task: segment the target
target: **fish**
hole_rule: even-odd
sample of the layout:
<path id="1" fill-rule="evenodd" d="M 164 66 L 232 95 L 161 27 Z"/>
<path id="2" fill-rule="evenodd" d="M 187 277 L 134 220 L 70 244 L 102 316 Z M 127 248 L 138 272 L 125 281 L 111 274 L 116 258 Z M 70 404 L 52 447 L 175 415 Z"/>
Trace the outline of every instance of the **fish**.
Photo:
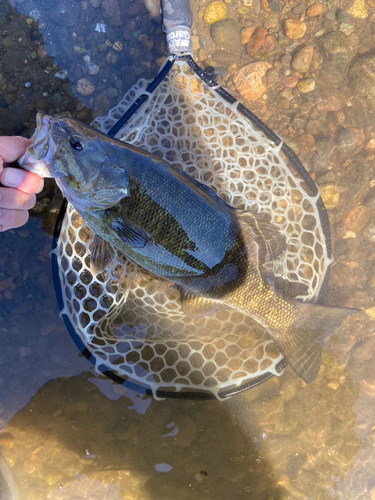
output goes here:
<path id="1" fill-rule="evenodd" d="M 118 251 L 145 270 L 174 284 L 180 292 L 182 310 L 188 317 L 199 318 L 230 307 L 252 318 L 266 328 L 277 347 L 298 376 L 307 383 L 313 382 L 321 366 L 322 349 L 321 340 L 335 330 L 347 316 L 360 311 L 357 309 L 311 304 L 290 297 L 277 283 L 273 270 L 273 262 L 281 258 L 286 249 L 286 240 L 276 227 L 270 223 L 265 214 L 235 209 L 222 200 L 212 189 L 160 158 L 124 142 L 112 138 L 89 126 L 71 118 L 56 118 L 38 113 L 32 143 L 19 161 L 21 167 L 45 177 L 53 177 L 64 195 L 95 233 L 91 249 L 90 268 L 94 274 L 103 272 L 114 260 Z"/>

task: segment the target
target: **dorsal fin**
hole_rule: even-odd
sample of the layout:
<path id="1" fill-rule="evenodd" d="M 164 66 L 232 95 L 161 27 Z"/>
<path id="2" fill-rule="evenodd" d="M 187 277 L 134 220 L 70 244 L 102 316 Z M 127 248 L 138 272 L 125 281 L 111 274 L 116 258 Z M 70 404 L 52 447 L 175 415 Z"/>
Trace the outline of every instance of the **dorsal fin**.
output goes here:
<path id="1" fill-rule="evenodd" d="M 236 211 L 237 220 L 241 228 L 244 240 L 250 260 L 254 267 L 262 278 L 272 287 L 275 279 L 273 267 L 274 261 L 279 259 L 286 249 L 286 241 L 284 236 L 280 233 L 278 229 L 269 222 L 267 220 L 263 214 L 241 211 Z"/>

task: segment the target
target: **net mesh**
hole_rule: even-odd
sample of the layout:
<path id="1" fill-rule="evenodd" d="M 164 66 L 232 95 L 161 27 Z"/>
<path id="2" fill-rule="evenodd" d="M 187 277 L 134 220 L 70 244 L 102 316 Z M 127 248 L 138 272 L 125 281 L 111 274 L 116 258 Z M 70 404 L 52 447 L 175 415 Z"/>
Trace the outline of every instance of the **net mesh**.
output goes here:
<path id="1" fill-rule="evenodd" d="M 198 319 L 187 318 L 182 312 L 178 290 L 170 283 L 145 272 L 120 254 L 113 266 L 95 277 L 90 273 L 90 248 L 94 233 L 69 204 L 55 252 L 59 263 L 59 271 L 65 307 L 62 314 L 67 314 L 77 333 L 95 357 L 97 366 L 103 364 L 118 375 L 138 381 L 150 387 L 155 395 L 157 389 L 180 390 L 206 390 L 219 397 L 219 390 L 240 386 L 264 374 L 278 374 L 276 368 L 282 357 L 266 331 L 249 317 L 229 309 Z M 150 152 L 184 170 L 192 177 L 209 186 L 230 205 L 238 209 L 263 212 L 287 239 L 287 250 L 273 265 L 275 274 L 296 290 L 293 295 L 303 300 L 314 300 L 318 294 L 330 262 L 316 205 L 317 197 L 311 195 L 301 179 L 289 168 L 277 147 L 236 111 L 236 105 L 230 105 L 209 91 L 185 64 L 178 62 L 168 76 L 116 137 Z M 148 82 L 140 80 L 106 116 L 95 119 L 92 125 L 106 134 L 147 86 Z"/>

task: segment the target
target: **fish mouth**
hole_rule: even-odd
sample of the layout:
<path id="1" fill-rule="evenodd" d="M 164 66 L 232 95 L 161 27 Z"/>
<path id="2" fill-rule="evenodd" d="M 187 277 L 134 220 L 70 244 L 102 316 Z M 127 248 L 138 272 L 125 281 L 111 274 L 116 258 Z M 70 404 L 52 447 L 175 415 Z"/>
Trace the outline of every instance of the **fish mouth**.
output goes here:
<path id="1" fill-rule="evenodd" d="M 54 177 L 50 169 L 56 149 L 57 145 L 54 143 L 51 132 L 51 117 L 39 112 L 36 116 L 36 129 L 31 139 L 33 142 L 27 149 L 25 154 L 20 158 L 18 162 L 22 168 L 35 173 L 43 177 Z"/>

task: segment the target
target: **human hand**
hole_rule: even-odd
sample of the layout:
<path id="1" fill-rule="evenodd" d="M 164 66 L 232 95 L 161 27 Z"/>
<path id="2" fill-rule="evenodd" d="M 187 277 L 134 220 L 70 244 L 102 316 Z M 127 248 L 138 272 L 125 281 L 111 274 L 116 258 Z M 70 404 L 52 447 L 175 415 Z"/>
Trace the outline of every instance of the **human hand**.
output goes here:
<path id="1" fill-rule="evenodd" d="M 43 179 L 34 173 L 19 169 L 4 167 L 4 163 L 13 162 L 22 156 L 32 141 L 23 137 L 15 136 L 14 137 L 2 136 L 0 140 L 0 232 L 19 227 L 25 224 L 29 218 L 28 210 L 32 208 L 36 202 L 36 198 L 35 194 L 42 191 L 44 184 Z"/>

